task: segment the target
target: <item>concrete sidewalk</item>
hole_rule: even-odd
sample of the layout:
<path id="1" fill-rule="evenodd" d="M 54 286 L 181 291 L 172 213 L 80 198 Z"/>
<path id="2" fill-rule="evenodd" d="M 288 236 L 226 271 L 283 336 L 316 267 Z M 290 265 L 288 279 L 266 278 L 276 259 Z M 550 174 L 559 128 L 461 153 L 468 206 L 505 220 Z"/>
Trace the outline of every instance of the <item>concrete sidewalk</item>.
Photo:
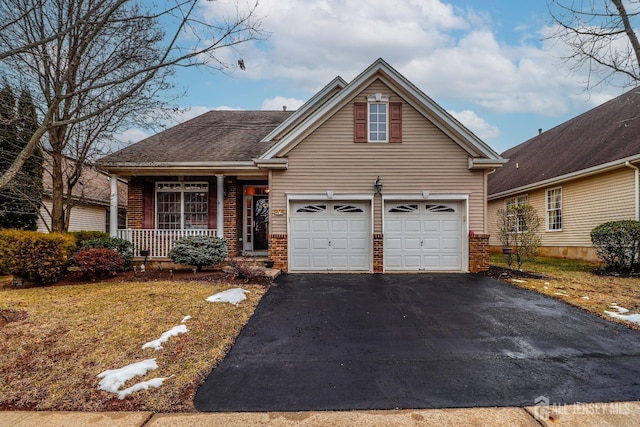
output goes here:
<path id="1" fill-rule="evenodd" d="M 441 409 L 415 410 L 320 412 L 216 413 L 189 413 L 157 414 L 150 412 L 30 412 L 13 411 L 0 412 L 0 427 L 24 427 L 39 426 L 56 427 L 95 426 L 122 427 L 201 426 L 328 426 L 441 426 L 511 426 L 534 427 L 544 426 L 617 427 L 637 426 L 640 415 L 640 402 L 616 402 L 612 403 L 600 403 L 525 407 Z"/>

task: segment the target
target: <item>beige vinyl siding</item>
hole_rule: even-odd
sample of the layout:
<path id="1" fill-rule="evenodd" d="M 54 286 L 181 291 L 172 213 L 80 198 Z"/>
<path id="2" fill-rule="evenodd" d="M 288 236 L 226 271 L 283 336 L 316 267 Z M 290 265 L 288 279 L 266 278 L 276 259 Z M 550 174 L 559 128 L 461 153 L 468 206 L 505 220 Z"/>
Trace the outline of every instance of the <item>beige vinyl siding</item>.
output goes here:
<path id="1" fill-rule="evenodd" d="M 470 229 L 479 232 L 484 232 L 484 172 L 468 170 L 467 153 L 408 104 L 403 101 L 402 114 L 402 143 L 353 143 L 353 101 L 366 101 L 366 95 L 379 92 L 391 96 L 390 102 L 401 101 L 400 97 L 380 82 L 376 81 L 346 104 L 290 152 L 288 171 L 273 171 L 271 209 L 286 209 L 286 193 L 311 193 L 326 196 L 326 191 L 332 191 L 336 194 L 372 194 L 374 181 L 378 175 L 383 185 L 383 194 L 416 194 L 428 190 L 435 199 L 435 193 L 458 193 L 469 194 Z M 374 210 L 374 232 L 382 232 L 380 197 L 376 195 Z M 271 233 L 286 233 L 286 225 L 284 217 L 272 217 Z"/>
<path id="2" fill-rule="evenodd" d="M 592 229 L 603 222 L 627 219 L 634 219 L 635 214 L 634 207 L 635 200 L 634 193 L 634 171 L 628 168 L 621 168 L 613 171 L 571 181 L 522 194 L 528 194 L 530 203 L 536 210 L 543 222 L 540 233 L 542 246 L 559 247 L 591 247 L 590 233 Z M 558 187 L 562 187 L 562 231 L 546 231 L 546 190 Z M 488 223 L 491 236 L 490 244 L 499 245 L 497 224 L 497 210 L 505 206 L 505 198 L 488 202 Z"/>
<path id="3" fill-rule="evenodd" d="M 68 231 L 79 231 L 83 230 L 100 231 L 106 231 L 106 207 L 95 205 L 77 205 L 72 208 L 69 224 Z M 37 223 L 37 231 L 47 232 L 48 228 L 44 223 L 42 218 L 38 218 Z M 50 226 L 51 220 L 45 210 L 41 208 L 41 217 L 44 217 L 47 225 Z M 48 199 L 42 202 L 50 212 L 51 209 L 51 203 Z"/>

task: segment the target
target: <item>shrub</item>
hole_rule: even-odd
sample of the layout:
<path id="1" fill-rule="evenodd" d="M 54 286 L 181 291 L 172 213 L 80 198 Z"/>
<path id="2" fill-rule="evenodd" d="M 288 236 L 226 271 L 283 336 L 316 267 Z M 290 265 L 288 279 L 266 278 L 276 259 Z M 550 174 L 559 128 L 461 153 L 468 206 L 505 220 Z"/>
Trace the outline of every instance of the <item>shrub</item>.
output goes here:
<path id="1" fill-rule="evenodd" d="M 72 255 L 76 265 L 85 276 L 94 280 L 98 278 L 110 275 L 123 268 L 125 261 L 124 257 L 117 251 L 113 249 L 103 248 L 90 248 L 81 250 Z"/>
<path id="2" fill-rule="evenodd" d="M 74 238 L 66 233 L 53 233 L 47 234 L 33 231 L 13 230 L 0 230 L 0 269 L 15 276 L 37 284 L 45 284 L 54 283 L 58 280 L 64 269 L 72 252 L 75 248 Z"/>
<path id="3" fill-rule="evenodd" d="M 540 243 L 540 238 L 537 233 L 541 225 L 541 220 L 532 206 L 528 204 L 521 204 L 516 206 L 510 206 L 506 209 L 499 209 L 497 213 L 498 238 L 504 247 L 511 248 L 512 252 L 505 255 L 506 261 L 510 269 L 515 259 L 518 269 L 521 269 L 525 262 L 535 258 L 537 254 Z"/>
<path id="4" fill-rule="evenodd" d="M 171 250 L 169 256 L 175 263 L 195 266 L 200 272 L 203 266 L 208 265 L 216 265 L 222 262 L 226 258 L 228 253 L 226 240 L 218 237 L 202 236 L 188 236 L 175 241 Z"/>
<path id="5" fill-rule="evenodd" d="M 109 234 L 105 232 L 99 231 L 95 231 L 84 230 L 80 231 L 72 231 L 67 233 L 75 238 L 76 246 L 78 249 L 82 248 L 82 242 L 92 239 L 103 238 L 108 238 Z"/>
<path id="6" fill-rule="evenodd" d="M 606 268 L 618 271 L 629 271 L 640 261 L 639 257 L 640 241 L 640 221 L 625 220 L 604 223 L 594 228 L 591 232 L 591 240 L 598 256 L 605 264 Z"/>
<path id="7" fill-rule="evenodd" d="M 111 249 L 117 251 L 124 259 L 124 269 L 129 269 L 133 268 L 133 248 L 132 243 L 126 240 L 118 238 L 105 236 L 107 237 L 102 237 L 86 240 L 82 242 L 82 249 L 101 248 Z"/>
<path id="8" fill-rule="evenodd" d="M 265 274 L 265 269 L 261 267 L 253 267 L 239 262 L 235 259 L 229 259 L 229 265 L 232 269 L 234 274 L 240 279 L 248 283 L 257 284 L 265 286 L 269 286 L 273 280 Z"/>

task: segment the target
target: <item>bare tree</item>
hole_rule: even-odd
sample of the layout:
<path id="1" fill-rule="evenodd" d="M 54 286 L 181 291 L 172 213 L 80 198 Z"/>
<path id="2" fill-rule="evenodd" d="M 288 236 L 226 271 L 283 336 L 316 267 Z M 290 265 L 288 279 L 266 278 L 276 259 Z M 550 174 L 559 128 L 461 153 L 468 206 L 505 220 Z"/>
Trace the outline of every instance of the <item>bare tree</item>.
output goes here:
<path id="1" fill-rule="evenodd" d="M 497 214 L 498 237 L 505 250 L 505 258 L 510 269 L 515 259 L 518 269 L 521 269 L 523 264 L 536 256 L 540 243 L 540 238 L 537 233 L 541 225 L 541 220 L 532 206 L 528 204 L 520 204 L 507 207 L 506 209 L 498 209 Z"/>
<path id="2" fill-rule="evenodd" d="M 640 22 L 640 0 L 548 0 L 548 6 L 555 29 L 550 36 L 569 47 L 569 54 L 562 59 L 575 71 L 587 66 L 588 73 L 587 89 L 605 83 L 618 82 L 617 78 L 622 77 L 621 86 L 637 86 L 640 81 L 640 45 L 636 31 Z"/>
<path id="3" fill-rule="evenodd" d="M 171 78 L 177 67 L 202 66 L 219 71 L 231 66 L 221 59 L 220 50 L 264 36 L 256 12 L 257 3 L 241 12 L 238 5 L 232 17 L 219 16 L 216 22 L 207 21 L 202 14 L 203 0 L 166 0 L 158 6 L 142 0 L 0 0 L 0 72 L 13 86 L 29 88 L 39 109 L 40 123 L 27 144 L 14 161 L 0 176 L 0 190 L 10 182 L 42 139 L 52 156 L 52 231 L 65 231 L 68 213 L 64 203 L 66 192 L 68 205 L 72 206 L 70 194 L 79 179 L 83 163 L 101 153 L 106 140 L 115 132 L 135 126 L 148 128 L 169 112 L 175 99 Z M 63 171 L 65 156 L 75 159 L 78 172 L 65 175 Z"/>

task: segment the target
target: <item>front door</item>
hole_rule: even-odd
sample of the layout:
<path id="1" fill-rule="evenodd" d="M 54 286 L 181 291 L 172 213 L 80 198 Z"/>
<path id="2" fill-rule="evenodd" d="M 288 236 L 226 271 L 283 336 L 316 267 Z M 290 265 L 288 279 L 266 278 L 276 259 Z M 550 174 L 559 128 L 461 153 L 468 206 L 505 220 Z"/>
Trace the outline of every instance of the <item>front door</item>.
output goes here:
<path id="1" fill-rule="evenodd" d="M 269 217 L 269 200 L 267 195 L 254 195 L 253 198 L 253 249 L 257 251 L 268 250 L 268 239 Z"/>

